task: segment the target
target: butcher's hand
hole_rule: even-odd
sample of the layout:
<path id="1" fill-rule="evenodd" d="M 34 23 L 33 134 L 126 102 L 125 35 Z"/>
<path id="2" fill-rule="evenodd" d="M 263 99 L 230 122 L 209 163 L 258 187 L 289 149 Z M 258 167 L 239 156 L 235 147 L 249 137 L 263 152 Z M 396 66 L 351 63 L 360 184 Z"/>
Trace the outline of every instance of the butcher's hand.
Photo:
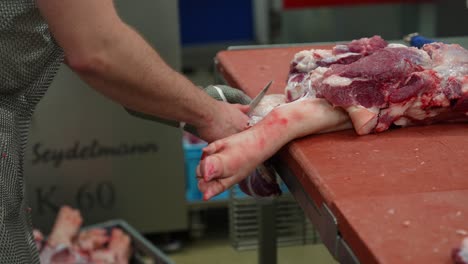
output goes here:
<path id="1" fill-rule="evenodd" d="M 203 139 L 208 142 L 223 138 L 242 131 L 246 129 L 248 124 L 249 119 L 246 114 L 249 109 L 248 105 L 251 101 L 250 97 L 240 90 L 226 85 L 211 85 L 202 89 L 213 98 L 219 101 L 217 108 L 218 110 L 215 114 L 211 123 L 204 125 L 206 126 L 196 127 L 186 126 L 185 130 Z"/>
<path id="2" fill-rule="evenodd" d="M 208 142 L 212 142 L 216 140 L 224 138 L 242 131 L 248 127 L 248 123 L 249 119 L 246 114 L 249 108 L 248 106 L 237 104 L 231 104 L 223 102 L 217 102 L 218 106 L 216 107 L 217 111 L 214 114 L 213 118 L 211 122 L 203 126 L 195 127 L 196 132 L 198 137 Z"/>
<path id="3" fill-rule="evenodd" d="M 184 130 L 209 142 L 226 137 L 244 130 L 247 126 L 249 118 L 246 115 L 251 98 L 240 90 L 224 85 L 211 85 L 200 89 L 202 89 L 209 95 L 218 101 L 216 107 L 217 111 L 212 114 L 211 122 L 198 127 L 193 126 L 188 124 L 184 126 Z M 142 113 L 126 108 L 125 108 L 130 114 L 137 117 L 162 123 L 175 127 L 179 127 L 180 123 L 176 121 L 168 120 L 154 116 Z"/>

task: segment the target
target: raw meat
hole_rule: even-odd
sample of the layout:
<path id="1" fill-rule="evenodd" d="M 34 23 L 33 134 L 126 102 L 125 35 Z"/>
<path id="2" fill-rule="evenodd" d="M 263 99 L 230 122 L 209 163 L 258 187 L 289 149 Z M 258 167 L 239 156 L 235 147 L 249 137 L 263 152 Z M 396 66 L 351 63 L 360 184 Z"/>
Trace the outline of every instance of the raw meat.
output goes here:
<path id="1" fill-rule="evenodd" d="M 402 126 L 417 125 L 445 121 L 466 121 L 468 109 L 468 51 L 457 45 L 450 45 L 439 43 L 427 44 L 421 49 L 396 44 L 384 45 L 380 37 L 375 37 L 368 39 L 361 39 L 352 46 L 362 45 L 373 48 L 353 49 L 340 48 L 338 53 L 336 48 L 328 52 L 308 51 L 294 59 L 287 88 L 288 102 L 293 101 L 299 98 L 308 97 L 324 98 L 335 107 L 344 108 L 348 113 L 358 134 L 362 135 L 374 132 L 381 132 L 387 130 L 391 125 Z M 304 76 L 299 84 L 297 80 L 297 71 L 303 71 Z M 325 60 L 332 62 L 328 64 L 319 63 Z M 304 60 L 308 62 L 306 67 L 302 67 Z M 342 50 L 349 50 L 343 54 Z M 355 51 L 362 53 L 348 52 Z"/>
<path id="2" fill-rule="evenodd" d="M 34 237 L 40 253 L 40 259 L 41 263 L 68 263 L 91 264 L 91 263 L 102 264 L 114 263 L 121 264 L 129 263 L 131 252 L 131 238 L 118 228 L 113 228 L 109 236 L 108 230 L 96 228 L 83 231 L 79 231 L 82 222 L 82 218 L 80 212 L 67 206 L 65 206 L 60 209 L 52 231 L 47 240 L 44 240 L 44 236 L 38 230 L 34 230 Z"/>
<path id="3" fill-rule="evenodd" d="M 296 54 L 292 62 L 287 84 L 286 91 L 288 102 L 296 100 L 303 96 L 309 92 L 315 93 L 310 87 L 310 83 L 320 81 L 324 72 L 325 72 L 331 64 L 349 64 L 358 60 L 363 57 L 371 54 L 378 50 L 387 46 L 387 42 L 378 36 L 369 39 L 365 38 L 353 41 L 346 45 L 337 45 L 331 50 L 315 49 L 302 51 Z"/>
<path id="4" fill-rule="evenodd" d="M 233 136 L 213 142 L 204 149 L 204 156 L 197 169 L 197 175 L 199 179 L 199 188 L 204 194 L 204 199 L 208 199 L 244 179 L 260 164 L 272 156 L 283 146 L 293 139 L 307 135 L 353 128 L 360 135 L 385 131 L 392 126 L 405 126 L 429 124 L 437 122 L 468 122 L 468 51 L 455 44 L 451 45 L 439 43 L 426 44 L 421 50 L 398 44 L 388 44 L 379 36 L 353 41 L 345 45 L 337 45 L 331 50 L 313 50 L 298 52 L 292 61 L 284 98 L 286 103 L 270 108 L 270 112 L 258 110 L 251 118 L 252 127 Z M 265 183 L 265 180 L 250 180 L 249 182 Z M 249 190 L 261 189 L 265 186 L 255 186 Z M 269 185 L 273 180 L 267 180 Z"/>

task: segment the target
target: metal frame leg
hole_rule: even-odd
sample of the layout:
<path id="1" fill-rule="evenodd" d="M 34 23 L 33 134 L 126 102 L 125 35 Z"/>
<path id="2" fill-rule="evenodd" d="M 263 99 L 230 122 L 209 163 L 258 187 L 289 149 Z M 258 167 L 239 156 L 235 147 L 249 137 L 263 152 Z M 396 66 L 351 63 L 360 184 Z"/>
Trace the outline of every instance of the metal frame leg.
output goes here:
<path id="1" fill-rule="evenodd" d="M 259 241 L 258 252 L 258 264 L 277 264 L 277 238 L 276 234 L 275 199 L 269 199 L 267 200 L 262 200 L 258 202 L 259 214 L 259 236 L 258 243 Z"/>

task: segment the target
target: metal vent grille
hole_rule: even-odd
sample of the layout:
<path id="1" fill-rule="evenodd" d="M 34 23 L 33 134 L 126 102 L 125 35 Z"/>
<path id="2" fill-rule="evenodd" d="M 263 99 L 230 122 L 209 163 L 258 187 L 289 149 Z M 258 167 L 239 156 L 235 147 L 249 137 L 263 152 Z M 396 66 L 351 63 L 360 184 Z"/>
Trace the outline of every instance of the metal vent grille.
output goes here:
<path id="1" fill-rule="evenodd" d="M 277 243 L 278 246 L 287 246 L 311 244 L 320 242 L 318 236 L 314 228 L 307 218 L 298 204 L 283 185 L 283 195 L 275 199 L 275 215 Z M 257 249 L 258 245 L 259 225 L 259 214 L 258 199 L 247 196 L 240 190 L 238 186 L 236 186 L 230 190 L 229 208 L 230 224 L 230 238 L 232 246 L 237 250 L 248 250 Z"/>

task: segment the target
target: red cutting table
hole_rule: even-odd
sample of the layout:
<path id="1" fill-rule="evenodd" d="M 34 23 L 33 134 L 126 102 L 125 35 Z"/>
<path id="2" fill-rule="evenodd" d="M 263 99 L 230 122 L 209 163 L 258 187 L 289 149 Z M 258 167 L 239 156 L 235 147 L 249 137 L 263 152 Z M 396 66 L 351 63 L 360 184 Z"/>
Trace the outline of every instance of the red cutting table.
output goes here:
<path id="1" fill-rule="evenodd" d="M 468 230 L 468 148 L 467 124 L 457 124 L 397 129 L 376 135 L 358 136 L 351 130 L 320 135 L 313 135 L 290 142 L 277 155 L 277 171 L 319 232 L 322 240 L 334 257 L 342 263 L 451 263 L 451 250 L 458 246 Z M 314 48 L 330 48 L 329 44 L 318 46 L 253 46 L 219 52 L 216 57 L 217 70 L 229 85 L 240 88 L 253 98 L 270 79 L 275 81 L 268 93 L 283 93 L 291 59 L 300 50 Z"/>

